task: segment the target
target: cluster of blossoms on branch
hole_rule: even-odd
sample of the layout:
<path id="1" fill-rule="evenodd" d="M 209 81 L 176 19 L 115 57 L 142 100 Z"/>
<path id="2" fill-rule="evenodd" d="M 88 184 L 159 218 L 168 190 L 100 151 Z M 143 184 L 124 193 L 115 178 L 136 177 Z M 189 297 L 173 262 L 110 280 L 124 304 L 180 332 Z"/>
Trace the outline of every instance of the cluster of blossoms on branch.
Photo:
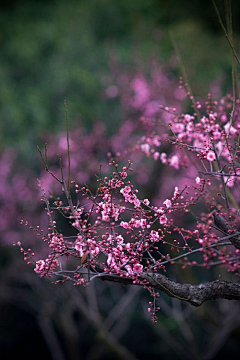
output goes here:
<path id="1" fill-rule="evenodd" d="M 120 104 L 125 120 L 120 122 L 118 128 L 112 135 L 107 134 L 110 126 L 99 120 L 94 123 L 90 133 L 83 126 L 79 126 L 70 132 L 71 170 L 72 177 L 79 184 L 87 183 L 92 189 L 95 185 L 95 175 L 100 163 L 103 175 L 109 173 L 108 158 L 107 153 L 111 152 L 112 156 L 129 152 L 130 147 L 134 145 L 143 129 L 144 124 L 138 121 L 140 114 L 155 116 L 160 103 L 166 104 L 174 101 L 176 108 L 180 107 L 179 91 L 176 87 L 176 82 L 170 68 L 162 67 L 157 60 L 151 60 L 151 63 L 144 68 L 137 63 L 133 70 L 125 69 L 118 64 L 110 63 L 111 75 L 101 77 L 104 88 L 102 100 L 110 105 L 113 98 Z M 33 241 L 31 233 L 19 225 L 19 219 L 26 218 L 32 226 L 38 225 L 42 228 L 47 228 L 47 220 L 40 204 L 34 200 L 39 196 L 39 190 L 36 179 L 39 179 L 46 192 L 61 193 L 61 186 L 43 169 L 40 157 L 35 162 L 35 172 L 24 165 L 25 161 L 19 161 L 18 154 L 14 148 L 1 149 L 0 173 L 1 171 L 0 191 L 1 215 L 0 219 L 1 227 L 1 237 L 0 241 L 4 244 L 11 244 L 22 239 L 31 246 Z M 66 177 L 68 160 L 66 141 L 66 132 L 55 135 L 49 134 L 39 135 L 43 142 L 47 142 L 47 151 L 49 166 L 56 175 L 61 176 L 58 160 L 56 154 L 61 154 L 62 168 Z M 139 152 L 134 154 L 135 176 L 136 184 L 147 184 L 149 177 L 155 165 L 151 162 L 143 163 L 142 158 L 145 154 Z M 151 69 L 150 75 L 146 75 L 146 67 Z M 148 110 L 155 108 L 154 112 Z"/>
<path id="2" fill-rule="evenodd" d="M 171 213 L 173 205 L 181 194 L 176 186 L 172 200 L 166 199 L 161 207 L 151 206 L 149 199 L 139 200 L 137 196 L 137 191 L 127 179 L 127 171 L 133 170 L 128 167 L 123 167 L 122 171 L 118 171 L 118 165 L 113 160 L 111 164 L 117 170 L 113 172 L 111 179 L 107 178 L 99 179 L 98 193 L 94 196 L 89 189 L 85 187 L 80 188 L 75 184 L 76 193 L 81 193 L 89 202 L 80 208 L 73 206 L 63 206 L 62 201 L 56 201 L 51 205 L 44 193 L 43 199 L 46 203 L 50 222 L 49 232 L 47 236 L 43 235 L 43 231 L 35 230 L 45 243 L 46 241 L 50 249 L 50 253 L 47 259 L 36 261 L 35 272 L 42 276 L 58 274 L 68 278 L 63 270 L 57 270 L 63 257 L 73 256 L 81 259 L 82 265 L 74 271 L 74 280 L 76 284 L 88 282 L 81 271 L 89 266 L 96 267 L 95 261 L 102 254 L 105 258 L 103 273 L 113 273 L 122 276 L 134 276 L 140 274 L 144 268 L 144 253 L 152 251 L 157 244 L 165 239 L 165 232 L 171 224 L 168 220 L 166 214 Z M 71 224 L 78 232 L 72 242 L 56 231 L 56 223 L 52 218 L 53 210 L 60 211 L 63 215 L 68 217 Z M 26 261 L 30 264 L 34 255 L 29 248 L 25 253 L 23 249 Z M 164 225 L 164 229 L 152 230 L 154 225 Z M 129 215 L 134 215 L 130 220 Z M 148 265 L 152 262 L 147 260 Z"/>
<path id="3" fill-rule="evenodd" d="M 159 200 L 139 197 L 140 189 L 135 188 L 131 180 L 134 163 L 128 162 L 127 166 L 119 165 L 117 159 L 111 159 L 108 165 L 114 169 L 108 176 L 98 176 L 96 191 L 72 181 L 75 195 L 70 195 L 64 178 L 55 178 L 62 186 L 66 200 L 49 198 L 43 193 L 43 198 L 49 218 L 48 234 L 44 235 L 42 230 L 34 229 L 49 248 L 49 255 L 44 259 L 36 260 L 31 249 L 26 250 L 19 244 L 28 263 L 35 263 L 35 272 L 43 276 L 51 276 L 55 275 L 63 281 L 72 280 L 74 284 L 86 284 L 94 279 L 109 276 L 120 278 L 131 278 L 132 283 L 152 288 L 143 274 L 167 273 L 168 266 L 197 266 L 208 268 L 219 265 L 239 276 L 240 263 L 239 219 L 239 182 L 240 176 L 239 151 L 239 136 L 240 124 L 238 112 L 232 112 L 232 99 L 229 95 L 217 102 L 212 100 L 210 93 L 204 106 L 199 103 L 193 105 L 195 110 L 192 115 L 177 113 L 175 108 L 160 107 L 165 115 L 154 119 L 150 127 L 150 132 L 142 137 L 131 149 L 131 157 L 140 152 L 173 171 L 169 183 L 168 196 Z M 55 212 L 62 214 L 68 220 L 75 232 L 72 236 L 60 232 L 58 224 L 55 220 Z M 149 122 L 149 118 L 141 120 Z"/>
<path id="4" fill-rule="evenodd" d="M 49 223 L 47 232 L 24 221 L 21 222 L 33 230 L 42 240 L 46 250 L 36 256 L 30 248 L 26 249 L 18 242 L 25 259 L 30 264 L 35 264 L 35 272 L 41 276 L 56 277 L 58 282 L 70 280 L 76 285 L 85 285 L 94 279 L 99 278 L 115 281 L 122 279 L 145 286 L 155 298 L 153 282 L 154 274 L 168 274 L 169 268 L 194 266 L 208 269 L 219 265 L 238 276 L 240 267 L 239 212 L 239 181 L 240 177 L 239 144 L 240 123 L 239 112 L 239 100 L 234 101 L 229 94 L 216 102 L 209 93 L 206 102 L 196 101 L 187 91 L 187 85 L 180 81 L 180 86 L 173 91 L 173 84 L 163 73 L 162 69 L 154 65 L 150 81 L 141 73 L 131 78 L 126 74 L 119 74 L 105 81 L 107 87 L 105 94 L 108 99 L 119 98 L 128 120 L 122 123 L 117 134 L 107 139 L 105 128 L 101 123 L 97 123 L 92 134 L 85 134 L 81 128 L 69 133 L 70 154 L 65 133 L 49 141 L 48 156 L 45 160 L 46 172 L 41 174 L 40 179 L 43 187 L 42 200 L 46 207 Z M 191 110 L 183 112 L 182 101 L 187 95 L 191 101 Z M 101 166 L 95 187 L 91 176 L 97 173 L 99 161 Z M 55 159 L 55 153 L 61 153 L 61 163 L 59 167 Z M 164 88 L 164 96 L 157 92 L 160 86 Z M 69 173 L 71 169 L 71 193 Z M 57 195 L 48 195 L 49 190 Z M 71 166 L 69 169 L 69 154 L 71 159 Z M 167 103 L 175 103 L 170 108 Z M 60 184 L 62 191 L 59 195 Z M 60 217 L 65 221 L 64 226 Z"/>

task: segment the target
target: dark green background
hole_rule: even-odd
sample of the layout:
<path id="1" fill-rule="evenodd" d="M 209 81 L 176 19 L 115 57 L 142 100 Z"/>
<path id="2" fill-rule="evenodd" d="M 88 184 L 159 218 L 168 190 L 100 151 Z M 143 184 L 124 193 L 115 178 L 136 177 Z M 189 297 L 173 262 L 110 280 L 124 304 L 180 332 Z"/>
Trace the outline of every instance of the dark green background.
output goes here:
<path id="1" fill-rule="evenodd" d="M 154 56 L 167 65 L 174 53 L 168 30 L 174 33 L 194 94 L 204 97 L 208 93 L 210 84 L 215 80 L 221 83 L 223 92 L 231 88 L 231 55 L 210 0 L 124 0 L 46 1 L 1 1 L 0 20 L 0 150 L 10 146 L 15 148 L 21 163 L 34 170 L 39 156 L 35 145 L 44 142 L 44 133 L 56 133 L 65 129 L 64 100 L 67 99 L 70 127 L 84 126 L 90 131 L 94 122 L 99 119 L 105 121 L 108 132 L 112 134 L 124 117 L 124 111 L 118 101 L 103 101 L 101 94 L 104 88 L 102 78 L 110 73 L 109 58 L 113 53 L 124 68 L 134 71 L 136 64 L 136 54 L 143 62 Z M 68 298 L 62 288 L 58 289 L 51 284 L 44 285 L 46 293 L 41 294 L 41 283 L 37 278 L 35 293 L 27 275 L 32 269 L 24 268 L 17 252 L 7 247 L 1 247 L 1 273 L 3 277 L 0 308 L 0 355 L 3 359 L 19 356 L 38 359 L 52 359 L 46 344 L 39 330 L 38 321 L 39 313 L 48 301 L 53 304 L 49 316 L 62 343 L 66 359 L 75 359 L 68 354 L 69 344 L 59 323 L 59 317 L 67 308 Z M 140 359 L 144 359 L 150 355 L 152 360 L 161 358 L 177 359 L 171 347 L 161 342 L 142 315 L 141 301 L 146 300 L 144 295 L 132 312 L 132 328 L 121 341 Z M 220 303 L 214 302 L 209 305 L 205 305 L 190 318 L 189 324 L 194 330 L 194 340 L 201 351 L 202 342 L 207 343 L 207 334 L 222 324 L 211 320 L 211 315 L 219 309 L 220 318 L 225 316 Z M 97 340 L 94 329 L 76 309 L 72 314 L 74 320 L 84 332 L 77 343 L 82 350 L 81 355 L 83 360 L 89 348 Z M 230 334 L 221 351 L 223 357 L 232 355 L 239 351 L 239 329 Z M 173 317 L 165 316 L 160 312 L 159 319 L 167 332 L 171 332 L 175 338 L 181 337 L 181 330 Z M 240 7 L 238 1 L 233 1 L 233 23 L 236 48 L 239 49 L 240 29 Z M 114 304 L 114 291 L 122 294 L 126 291 L 103 286 L 102 295 Z M 225 19 L 225 1 L 217 1 L 221 13 Z M 105 350 L 102 359 L 112 360 L 116 358 Z M 174 70 L 177 76 L 183 75 L 178 67 Z M 29 298 L 35 306 L 29 307 Z M 189 278 L 194 279 L 193 274 L 189 272 Z M 208 274 L 204 272 L 203 277 L 207 278 Z"/>

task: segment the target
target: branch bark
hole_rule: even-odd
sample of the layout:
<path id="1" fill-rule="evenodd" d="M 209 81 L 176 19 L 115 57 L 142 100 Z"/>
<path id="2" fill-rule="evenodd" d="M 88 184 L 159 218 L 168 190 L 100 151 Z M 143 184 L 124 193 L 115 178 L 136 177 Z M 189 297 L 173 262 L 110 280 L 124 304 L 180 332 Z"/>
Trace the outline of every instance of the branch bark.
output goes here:
<path id="1" fill-rule="evenodd" d="M 181 284 L 173 281 L 164 275 L 155 273 L 142 273 L 139 277 L 138 285 L 142 285 L 145 283 L 146 285 L 158 290 L 162 291 L 171 297 L 174 297 L 180 300 L 188 302 L 197 307 L 202 305 L 206 301 L 218 299 L 240 300 L 240 283 L 236 283 L 223 280 L 214 280 L 216 281 L 202 283 L 198 285 L 185 284 Z M 111 274 L 104 274 L 100 276 L 101 280 L 106 281 L 111 281 L 120 283 L 126 285 L 135 284 L 133 283 L 134 279 L 125 277 L 121 277 L 117 275 Z M 95 271 L 103 272 L 101 264 L 95 264 Z"/>
<path id="2" fill-rule="evenodd" d="M 225 218 L 215 211 L 213 214 L 214 222 L 214 223 L 218 228 L 221 231 L 225 234 L 227 234 L 227 235 L 231 233 L 231 231 L 233 232 L 232 228 L 230 226 L 227 222 Z M 229 239 L 234 247 L 240 250 L 240 240 L 237 236 L 233 236 L 235 235 L 234 233 L 232 237 L 229 238 Z"/>

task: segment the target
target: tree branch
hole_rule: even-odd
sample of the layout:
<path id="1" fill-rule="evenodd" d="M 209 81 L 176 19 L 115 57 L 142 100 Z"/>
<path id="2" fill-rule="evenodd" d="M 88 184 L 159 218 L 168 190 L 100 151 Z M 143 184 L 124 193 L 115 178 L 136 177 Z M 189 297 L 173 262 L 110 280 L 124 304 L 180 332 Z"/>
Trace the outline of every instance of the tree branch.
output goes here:
<path id="1" fill-rule="evenodd" d="M 197 307 L 202 305 L 206 301 L 217 299 L 240 300 L 240 284 L 226 281 L 222 280 L 217 280 L 210 282 L 202 283 L 198 285 L 185 284 L 181 284 L 173 281 L 164 275 L 160 274 L 152 273 L 142 273 L 139 277 L 138 285 L 142 285 L 144 283 L 149 286 L 155 289 L 162 291 L 168 295 L 168 296 L 177 298 L 181 300 L 186 301 Z M 121 277 L 117 275 L 111 274 L 105 274 L 100 276 L 101 280 L 117 282 L 122 284 L 127 285 L 133 284 L 134 279 L 126 277 Z M 95 264 L 95 271 L 103 272 L 101 264 Z"/>
<path id="2" fill-rule="evenodd" d="M 227 222 L 225 218 L 215 211 L 213 214 L 214 219 L 214 223 L 218 228 L 221 231 L 226 234 L 228 234 L 233 231 L 229 224 Z M 240 249 L 240 239 L 236 236 L 234 236 L 229 238 L 229 239 L 234 247 L 235 245 L 235 248 Z M 234 233 L 233 235 L 235 235 Z"/>

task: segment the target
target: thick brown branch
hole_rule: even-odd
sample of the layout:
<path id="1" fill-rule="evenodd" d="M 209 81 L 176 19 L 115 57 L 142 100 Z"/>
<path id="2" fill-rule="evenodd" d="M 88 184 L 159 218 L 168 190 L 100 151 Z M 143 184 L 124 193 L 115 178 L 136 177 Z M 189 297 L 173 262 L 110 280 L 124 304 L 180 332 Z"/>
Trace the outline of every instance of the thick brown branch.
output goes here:
<path id="1" fill-rule="evenodd" d="M 193 306 L 199 306 L 208 300 L 221 299 L 236 300 L 240 300 L 240 284 L 226 281 L 222 280 L 218 280 L 210 282 L 202 283 L 198 285 L 185 284 L 181 284 L 173 281 L 166 277 L 165 275 L 153 273 L 142 273 L 139 279 L 138 285 L 143 285 L 144 283 L 149 286 L 155 289 L 162 291 L 171 297 L 174 297 L 184 301 L 190 302 Z M 126 285 L 133 284 L 133 278 L 122 277 L 115 275 L 107 274 L 103 274 L 101 277 L 102 280 L 108 281 L 112 281 L 120 283 Z M 96 265 L 95 270 L 102 272 L 101 266 Z"/>
<path id="2" fill-rule="evenodd" d="M 151 280 L 150 284 L 156 288 L 163 291 L 172 297 L 175 297 L 188 302 L 195 306 L 199 306 L 208 300 L 212 300 L 220 298 L 224 299 L 233 300 L 240 300 L 240 284 L 226 281 L 222 280 L 218 280 L 210 282 L 203 283 L 198 285 L 184 284 L 177 283 L 169 279 L 165 276 L 160 274 L 151 274 Z M 144 278 L 148 279 L 149 275 L 145 274 Z"/>
<path id="3" fill-rule="evenodd" d="M 232 230 L 232 229 L 228 223 L 227 222 L 225 218 L 215 211 L 213 214 L 214 219 L 214 223 L 218 228 L 221 231 L 226 234 L 230 234 Z M 233 234 L 233 237 L 229 238 L 229 239 L 234 247 L 235 245 L 235 248 L 240 249 L 240 239 Z"/>

